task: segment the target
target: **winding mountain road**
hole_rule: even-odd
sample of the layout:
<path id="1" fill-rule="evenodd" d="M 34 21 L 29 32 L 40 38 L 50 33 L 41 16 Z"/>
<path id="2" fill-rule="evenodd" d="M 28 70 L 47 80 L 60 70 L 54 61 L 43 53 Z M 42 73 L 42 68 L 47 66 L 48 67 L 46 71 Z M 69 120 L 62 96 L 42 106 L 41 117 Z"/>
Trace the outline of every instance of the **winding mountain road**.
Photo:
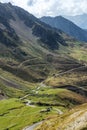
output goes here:
<path id="1" fill-rule="evenodd" d="M 55 74 L 54 78 L 55 77 L 58 76 L 72 72 L 72 71 L 76 70 L 87 67 L 87 65 L 84 65 L 82 66 L 68 70 L 64 72 L 58 73 L 60 74 Z"/>

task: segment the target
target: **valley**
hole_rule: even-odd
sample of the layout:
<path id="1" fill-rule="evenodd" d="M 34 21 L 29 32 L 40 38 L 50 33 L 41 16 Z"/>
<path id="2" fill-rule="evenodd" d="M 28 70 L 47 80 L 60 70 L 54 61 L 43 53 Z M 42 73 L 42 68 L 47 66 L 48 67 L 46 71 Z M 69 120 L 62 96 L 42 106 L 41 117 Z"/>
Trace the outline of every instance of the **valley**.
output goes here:
<path id="1" fill-rule="evenodd" d="M 56 129 L 63 130 L 83 130 L 87 128 L 86 118 L 87 114 L 87 43 L 85 42 L 79 41 L 75 39 L 58 29 L 52 27 L 42 22 L 31 14 L 26 11 L 20 7 L 14 6 L 10 3 L 0 3 L 0 130 L 35 130 L 33 129 L 40 130 L 58 130 Z"/>

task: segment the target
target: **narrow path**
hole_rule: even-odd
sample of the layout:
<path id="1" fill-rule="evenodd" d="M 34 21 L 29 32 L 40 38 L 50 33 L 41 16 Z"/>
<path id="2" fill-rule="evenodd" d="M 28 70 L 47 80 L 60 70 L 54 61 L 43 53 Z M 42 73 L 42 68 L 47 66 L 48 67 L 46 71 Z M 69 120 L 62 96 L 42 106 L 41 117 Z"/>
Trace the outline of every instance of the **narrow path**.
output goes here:
<path id="1" fill-rule="evenodd" d="M 20 88 L 22 86 L 18 84 L 13 81 L 7 79 L 0 75 L 0 78 L 3 83 L 8 86 L 16 88 Z"/>
<path id="2" fill-rule="evenodd" d="M 63 113 L 60 109 L 54 108 L 52 109 L 56 110 L 59 115 L 63 114 Z"/>
<path id="3" fill-rule="evenodd" d="M 37 126 L 41 124 L 43 122 L 39 122 L 37 123 L 36 123 L 31 126 L 25 128 L 22 130 L 34 130 Z"/>
<path id="4" fill-rule="evenodd" d="M 82 66 L 68 70 L 69 71 L 62 72 L 58 74 L 55 74 L 55 76 L 59 76 L 63 74 L 66 74 L 75 70 L 76 70 L 87 67 L 87 65 L 83 65 L 85 66 Z"/>
<path id="5" fill-rule="evenodd" d="M 27 68 L 35 66 L 47 65 L 49 65 L 49 63 L 45 64 L 47 63 L 40 63 L 38 64 L 30 65 L 23 67 L 26 68 Z"/>
<path id="6" fill-rule="evenodd" d="M 32 94 L 28 94 L 24 96 L 19 99 L 22 100 L 31 95 Z"/>
<path id="7" fill-rule="evenodd" d="M 24 61 L 19 64 L 18 68 L 21 68 L 19 67 L 23 66 L 24 63 L 34 60 L 39 59 L 35 57 L 36 58 L 29 59 Z"/>
<path id="8" fill-rule="evenodd" d="M 26 106 L 35 107 L 36 107 L 34 104 L 33 106 L 31 101 L 26 99 L 25 102 L 26 100 Z"/>

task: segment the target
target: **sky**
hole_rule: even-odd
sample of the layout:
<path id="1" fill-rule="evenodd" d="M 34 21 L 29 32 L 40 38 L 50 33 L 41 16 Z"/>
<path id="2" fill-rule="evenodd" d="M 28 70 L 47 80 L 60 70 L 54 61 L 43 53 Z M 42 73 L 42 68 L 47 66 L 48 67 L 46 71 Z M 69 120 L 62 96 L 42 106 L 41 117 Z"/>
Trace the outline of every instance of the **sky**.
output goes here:
<path id="1" fill-rule="evenodd" d="M 0 0 L 2 2 L 10 2 L 14 5 L 15 5 L 19 6 L 23 8 L 32 14 L 37 17 L 47 16 L 51 16 L 66 15 L 77 15 L 85 13 L 87 13 L 87 0 Z"/>

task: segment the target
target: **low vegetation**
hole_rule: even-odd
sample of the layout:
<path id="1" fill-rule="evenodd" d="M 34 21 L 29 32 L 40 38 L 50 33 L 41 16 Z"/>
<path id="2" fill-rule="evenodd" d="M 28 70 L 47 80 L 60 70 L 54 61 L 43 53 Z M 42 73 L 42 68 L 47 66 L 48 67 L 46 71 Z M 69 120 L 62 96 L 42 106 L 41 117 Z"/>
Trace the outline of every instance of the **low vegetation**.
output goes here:
<path id="1" fill-rule="evenodd" d="M 87 126 L 87 104 L 86 104 L 76 107 L 73 109 L 60 116 L 56 115 L 49 117 L 49 119 L 45 120 L 42 124 L 35 129 L 36 130 L 41 130 L 46 129 L 44 130 L 49 130 L 50 127 L 50 130 L 54 130 L 58 129 L 65 130 L 73 130 L 71 129 L 76 130 L 86 130 Z"/>

